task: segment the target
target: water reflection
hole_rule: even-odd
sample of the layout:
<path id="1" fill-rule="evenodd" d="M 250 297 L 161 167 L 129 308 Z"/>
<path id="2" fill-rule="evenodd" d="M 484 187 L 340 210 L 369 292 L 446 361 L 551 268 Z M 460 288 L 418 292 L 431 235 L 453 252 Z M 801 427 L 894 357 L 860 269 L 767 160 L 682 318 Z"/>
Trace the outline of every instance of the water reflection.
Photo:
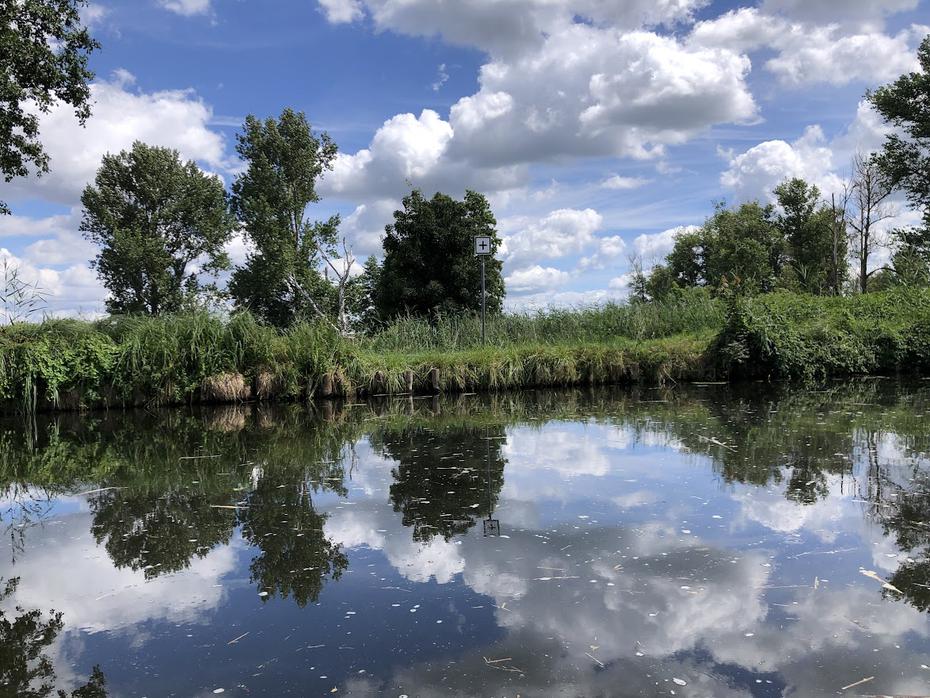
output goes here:
<path id="1" fill-rule="evenodd" d="M 46 652 L 63 629 L 62 614 L 54 611 L 47 614 L 38 609 L 25 609 L 18 605 L 14 606 L 11 612 L 2 609 L 3 604 L 15 594 L 20 580 L 16 578 L 5 580 L 0 577 L 0 696 L 24 698 L 44 698 L 53 694 L 56 683 L 55 663 Z M 70 692 L 60 689 L 54 694 L 62 698 L 107 698 L 105 676 L 98 666 L 94 666 L 87 682 Z"/>
<path id="2" fill-rule="evenodd" d="M 920 667 L 930 646 L 930 435 L 925 425 L 930 386 L 867 380 L 814 392 L 701 386 L 675 391 L 527 393 L 328 407 L 321 415 L 298 406 L 65 416 L 0 428 L 3 522 L 17 544 L 4 569 L 23 580 L 10 596 L 23 607 L 62 608 L 61 627 L 49 642 L 68 668 L 99 663 L 119 693 L 315 694 L 319 693 L 439 695 L 505 694 L 758 696 L 831 694 L 865 677 L 869 691 L 904 694 L 930 693 L 930 671 Z M 501 536 L 484 537 L 487 519 L 500 522 Z"/>

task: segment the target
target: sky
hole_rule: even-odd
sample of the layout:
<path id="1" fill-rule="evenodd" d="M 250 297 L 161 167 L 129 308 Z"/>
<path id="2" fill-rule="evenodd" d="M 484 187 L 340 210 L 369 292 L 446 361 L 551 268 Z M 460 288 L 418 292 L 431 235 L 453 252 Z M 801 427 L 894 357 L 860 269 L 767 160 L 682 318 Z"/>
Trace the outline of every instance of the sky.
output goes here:
<path id="1" fill-rule="evenodd" d="M 663 259 L 679 232 L 702 223 L 717 202 L 768 201 L 775 185 L 798 175 L 818 185 L 825 196 L 840 191 L 854 153 L 878 149 L 888 130 L 864 99 L 865 92 L 917 68 L 916 47 L 930 31 L 930 0 L 721 0 L 150 0 L 105 0 L 87 5 L 82 14 L 102 48 L 91 57 L 93 114 L 82 129 L 67 106 L 55 107 L 41 118 L 41 139 L 51 159 L 49 174 L 0 183 L 0 199 L 10 203 L 14 215 L 0 217 L 0 254 L 47 291 L 49 313 L 92 317 L 102 311 L 106 293 L 89 264 L 96 250 L 80 236 L 80 192 L 92 180 L 103 154 L 128 148 L 134 140 L 171 147 L 230 184 L 242 166 L 235 153 L 235 137 L 246 115 L 277 116 L 286 106 L 304 111 L 315 130 L 327 131 L 339 146 L 339 157 L 318 188 L 323 200 L 307 211 L 312 218 L 342 215 L 341 231 L 359 259 L 381 253 L 380 236 L 410 188 L 461 196 L 467 187 L 487 194 L 499 224 L 509 309 L 582 305 L 627 298 L 631 255 L 640 257 L 647 268 Z M 248 245 L 238 236 L 228 244 L 233 261 L 243 262 Z M 917 220 L 901 201 L 894 225 Z"/>

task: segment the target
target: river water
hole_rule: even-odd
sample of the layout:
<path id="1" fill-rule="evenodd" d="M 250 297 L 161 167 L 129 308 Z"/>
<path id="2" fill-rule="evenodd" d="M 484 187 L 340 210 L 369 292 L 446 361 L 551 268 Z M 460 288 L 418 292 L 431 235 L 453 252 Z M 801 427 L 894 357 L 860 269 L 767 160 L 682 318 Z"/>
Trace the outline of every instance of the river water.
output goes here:
<path id="1" fill-rule="evenodd" d="M 804 390 L 764 386 L 689 385 L 670 390 L 537 391 L 320 406 L 251 406 L 9 418 L 0 424 L 0 578 L 0 695 L 53 695 L 52 687 L 85 696 L 647 696 L 930 695 L 930 383 L 875 379 Z"/>

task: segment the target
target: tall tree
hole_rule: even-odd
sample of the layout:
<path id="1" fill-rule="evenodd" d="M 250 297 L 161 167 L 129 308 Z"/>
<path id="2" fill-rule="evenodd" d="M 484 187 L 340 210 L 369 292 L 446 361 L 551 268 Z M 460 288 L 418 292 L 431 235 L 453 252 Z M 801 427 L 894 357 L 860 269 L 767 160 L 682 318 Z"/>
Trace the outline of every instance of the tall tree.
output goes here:
<path id="1" fill-rule="evenodd" d="M 902 75 L 894 82 L 867 94 L 871 104 L 895 130 L 887 136 L 882 150 L 877 157 L 878 165 L 894 186 L 899 187 L 905 192 L 910 203 L 930 215 L 930 36 L 926 36 L 916 54 L 922 70 Z"/>
<path id="2" fill-rule="evenodd" d="M 894 127 L 893 132 L 887 136 L 882 150 L 876 157 L 878 167 L 892 187 L 903 190 L 910 204 L 922 212 L 923 222 L 921 227 L 914 227 L 907 234 L 907 244 L 916 250 L 930 250 L 930 34 L 921 43 L 917 53 L 920 70 L 902 75 L 895 81 L 868 94 L 868 99 L 888 124 Z"/>
<path id="3" fill-rule="evenodd" d="M 846 219 L 850 234 L 851 254 L 858 263 L 857 275 L 859 291 L 864 294 L 868 289 L 870 278 L 878 269 L 869 270 L 869 260 L 879 248 L 886 246 L 888 242 L 876 228 L 878 224 L 894 215 L 892 208 L 888 205 L 887 200 L 893 189 L 890 182 L 876 158 L 857 153 L 853 158 L 852 175 L 846 191 Z"/>
<path id="4" fill-rule="evenodd" d="M 158 314 L 177 311 L 198 300 L 216 288 L 201 281 L 201 276 L 214 274 L 228 267 L 229 263 L 224 247 L 235 227 L 235 221 L 229 213 L 223 184 L 218 177 L 205 174 L 193 161 L 182 162 L 177 151 L 135 142 L 130 151 L 105 156 L 93 183 L 85 188 L 81 198 L 84 209 L 81 229 L 87 239 L 102 247 L 93 264 L 110 295 L 105 304 L 110 312 Z"/>
<path id="5" fill-rule="evenodd" d="M 393 224 L 387 226 L 384 242 L 384 258 L 376 294 L 376 303 L 380 317 L 387 319 L 408 313 L 416 315 L 429 316 L 479 310 L 481 305 L 480 290 L 480 266 L 475 258 L 473 238 L 480 235 L 491 237 L 492 254 L 501 245 L 496 230 L 496 222 L 487 199 L 480 193 L 469 190 L 461 201 L 439 192 L 430 199 L 425 199 L 419 190 L 415 190 L 403 200 L 403 209 L 395 211 Z M 487 310 L 491 313 L 501 312 L 505 290 L 501 272 L 502 262 L 491 256 L 486 261 Z"/>
<path id="6" fill-rule="evenodd" d="M 230 291 L 239 306 L 248 308 L 267 321 L 284 327 L 303 317 L 324 316 L 333 292 L 320 272 L 321 253 L 332 252 L 336 242 L 339 217 L 334 216 L 325 221 L 311 221 L 307 216 L 307 206 L 320 200 L 315 186 L 322 173 L 331 168 L 338 149 L 327 133 L 315 136 L 304 113 L 286 108 L 278 119 L 269 118 L 264 121 L 248 115 L 236 148 L 247 167 L 233 183 L 232 207 L 253 246 L 244 266 L 236 269 L 230 282 Z"/>
<path id="7" fill-rule="evenodd" d="M 845 260 L 845 244 L 842 250 L 837 249 L 841 241 L 835 236 L 836 222 L 833 211 L 822 203 L 819 189 L 799 178 L 794 178 L 781 183 L 774 191 L 780 208 L 776 221 L 788 246 L 792 272 L 799 287 L 807 292 L 821 294 L 835 290 L 837 286 L 839 260 Z"/>
<path id="8" fill-rule="evenodd" d="M 60 101 L 74 108 L 77 118 L 83 124 L 90 114 L 90 92 L 88 84 L 94 75 L 87 67 L 88 55 L 100 45 L 91 38 L 78 13 L 87 0 L 4 0 L 0 5 L 0 170 L 6 182 L 29 174 L 30 164 L 40 174 L 49 170 L 49 159 L 39 139 L 39 120 L 37 112 L 48 112 L 54 102 Z M 6 203 L 0 200 L 0 213 L 10 213 Z"/>

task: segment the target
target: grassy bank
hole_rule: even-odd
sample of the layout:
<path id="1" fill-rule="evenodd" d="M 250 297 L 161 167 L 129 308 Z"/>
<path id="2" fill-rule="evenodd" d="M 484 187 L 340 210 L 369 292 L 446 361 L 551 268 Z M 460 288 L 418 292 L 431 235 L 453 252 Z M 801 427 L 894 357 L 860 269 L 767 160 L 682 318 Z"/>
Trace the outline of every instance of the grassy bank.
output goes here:
<path id="1" fill-rule="evenodd" d="M 95 323 L 58 319 L 34 325 L 22 324 L 0 329 L 0 407 L 6 411 L 255 400 L 297 400 L 318 397 L 415 392 L 450 392 L 636 382 L 659 384 L 720 377 L 786 379 L 807 379 L 859 373 L 920 372 L 930 368 L 930 291 L 900 291 L 850 298 L 819 298 L 782 294 L 725 302 L 697 292 L 670 303 L 503 316 L 490 320 L 487 346 L 481 346 L 478 322 L 473 318 L 448 318 L 433 325 L 414 319 L 400 320 L 373 336 L 343 339 L 325 325 L 303 324 L 282 332 L 263 325 L 247 314 L 225 319 L 204 313 L 158 318 L 109 318 Z"/>

